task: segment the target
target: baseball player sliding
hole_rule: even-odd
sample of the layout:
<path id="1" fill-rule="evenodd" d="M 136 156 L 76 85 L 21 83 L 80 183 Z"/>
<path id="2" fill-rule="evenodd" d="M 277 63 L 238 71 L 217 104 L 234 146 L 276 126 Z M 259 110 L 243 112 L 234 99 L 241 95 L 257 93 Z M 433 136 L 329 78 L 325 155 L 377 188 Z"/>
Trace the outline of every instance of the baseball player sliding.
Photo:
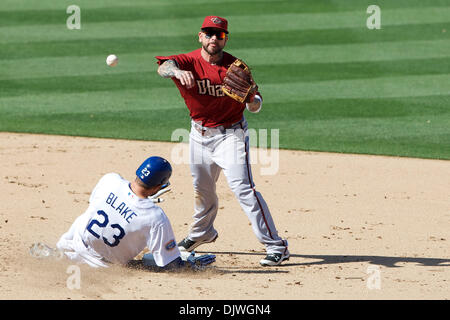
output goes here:
<path id="1" fill-rule="evenodd" d="M 143 256 L 143 265 L 155 270 L 181 270 L 184 266 L 196 268 L 214 262 L 216 256 L 210 255 L 205 255 L 198 257 L 194 255 L 186 256 L 182 259 L 168 218 L 162 209 L 154 203 L 159 201 L 158 196 L 168 191 L 169 179 L 172 173 L 172 168 L 169 162 L 163 158 L 154 156 L 147 159 L 140 165 L 136 172 L 135 181 L 129 182 L 116 173 L 108 173 L 100 179 L 90 196 L 88 209 L 76 219 L 68 231 L 62 235 L 56 246 L 56 251 L 43 244 L 35 244 L 31 249 L 31 254 L 38 257 L 55 255 L 61 253 L 74 262 L 85 263 L 93 267 L 107 267 L 112 263 L 126 265 L 147 247 L 150 252 Z"/>
<path id="2" fill-rule="evenodd" d="M 255 190 L 249 159 L 249 137 L 247 131 L 247 122 L 243 114 L 245 109 L 255 113 L 260 111 L 262 104 L 262 98 L 251 76 L 246 79 L 240 79 L 239 75 L 229 73 L 229 69 L 239 60 L 223 50 L 228 40 L 228 23 L 226 19 L 216 16 L 207 16 L 204 20 L 198 35 L 201 48 L 189 53 L 167 56 L 156 56 L 159 65 L 158 74 L 165 78 L 172 78 L 179 90 L 190 112 L 191 121 L 190 144 L 190 167 L 193 178 L 195 200 L 193 222 L 188 236 L 178 243 L 180 250 L 191 251 L 202 244 L 216 241 L 218 234 L 213 225 L 218 209 L 218 198 L 216 192 L 216 182 L 222 169 L 229 185 L 252 224 L 253 231 L 260 242 L 266 246 L 267 256 L 259 262 L 264 266 L 276 266 L 289 259 L 288 243 L 279 236 L 268 207 L 261 194 Z M 241 73 L 246 64 L 240 63 L 233 67 Z M 238 95 L 242 96 L 240 100 L 234 98 Z M 232 82 L 238 83 L 235 87 Z"/>

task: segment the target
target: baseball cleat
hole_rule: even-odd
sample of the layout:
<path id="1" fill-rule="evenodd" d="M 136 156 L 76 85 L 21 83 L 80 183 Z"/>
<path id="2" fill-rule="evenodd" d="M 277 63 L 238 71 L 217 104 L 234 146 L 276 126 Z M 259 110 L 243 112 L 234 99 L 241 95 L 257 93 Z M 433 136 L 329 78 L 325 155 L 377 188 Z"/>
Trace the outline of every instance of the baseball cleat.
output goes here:
<path id="1" fill-rule="evenodd" d="M 277 253 L 271 253 L 267 254 L 265 258 L 259 261 L 262 266 L 275 266 L 280 265 L 283 261 L 288 260 L 289 260 L 290 255 L 288 251 L 287 253 L 283 254 Z"/>
<path id="2" fill-rule="evenodd" d="M 218 234 L 217 234 L 210 240 L 203 240 L 195 241 L 191 240 L 187 237 L 178 243 L 178 247 L 180 251 L 189 251 L 189 252 L 193 250 L 199 246 L 206 243 L 210 243 L 215 242 L 218 237 Z"/>

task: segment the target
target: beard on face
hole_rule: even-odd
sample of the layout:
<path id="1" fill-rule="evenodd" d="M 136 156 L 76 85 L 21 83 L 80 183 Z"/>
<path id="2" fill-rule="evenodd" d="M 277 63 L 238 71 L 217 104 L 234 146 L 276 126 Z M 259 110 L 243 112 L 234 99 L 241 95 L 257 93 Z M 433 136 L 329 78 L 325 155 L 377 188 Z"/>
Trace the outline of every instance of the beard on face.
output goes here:
<path id="1" fill-rule="evenodd" d="M 217 43 L 215 48 L 211 48 L 210 49 L 209 44 L 205 45 L 203 43 L 203 48 L 208 54 L 213 55 L 219 54 L 222 50 L 224 48 L 221 48 Z"/>

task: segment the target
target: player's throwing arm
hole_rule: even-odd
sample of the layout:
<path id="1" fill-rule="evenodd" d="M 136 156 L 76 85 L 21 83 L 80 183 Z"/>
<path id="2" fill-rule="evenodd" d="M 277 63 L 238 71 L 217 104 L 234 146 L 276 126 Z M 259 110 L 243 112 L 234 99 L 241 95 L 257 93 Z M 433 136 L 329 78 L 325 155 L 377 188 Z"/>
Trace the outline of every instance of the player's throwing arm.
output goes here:
<path id="1" fill-rule="evenodd" d="M 187 71 L 181 70 L 176 66 L 176 62 L 173 60 L 166 60 L 158 69 L 158 74 L 165 78 L 169 78 L 174 77 L 180 80 L 181 84 L 189 89 L 193 87 L 195 83 L 193 74 L 191 71 Z"/>

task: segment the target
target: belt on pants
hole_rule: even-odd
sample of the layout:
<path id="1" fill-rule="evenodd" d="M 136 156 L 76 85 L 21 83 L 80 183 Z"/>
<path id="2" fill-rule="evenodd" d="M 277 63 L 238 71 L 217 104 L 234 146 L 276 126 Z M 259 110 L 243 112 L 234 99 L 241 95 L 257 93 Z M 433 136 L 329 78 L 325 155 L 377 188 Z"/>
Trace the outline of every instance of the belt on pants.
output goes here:
<path id="1" fill-rule="evenodd" d="M 81 240 L 83 244 L 86 248 L 88 250 L 92 250 L 86 243 L 82 238 Z M 102 256 L 100 260 L 103 262 L 111 264 L 111 262 L 105 258 L 103 257 Z"/>
<path id="2" fill-rule="evenodd" d="M 199 123 L 195 121 L 191 122 L 193 123 L 193 126 L 197 131 L 203 135 L 207 134 L 206 133 L 206 132 L 215 133 L 225 133 L 227 129 L 229 129 L 233 128 L 237 125 L 243 122 L 243 119 L 241 119 L 241 120 L 232 124 L 228 126 L 224 126 L 212 127 L 205 127 L 203 126 Z"/>

